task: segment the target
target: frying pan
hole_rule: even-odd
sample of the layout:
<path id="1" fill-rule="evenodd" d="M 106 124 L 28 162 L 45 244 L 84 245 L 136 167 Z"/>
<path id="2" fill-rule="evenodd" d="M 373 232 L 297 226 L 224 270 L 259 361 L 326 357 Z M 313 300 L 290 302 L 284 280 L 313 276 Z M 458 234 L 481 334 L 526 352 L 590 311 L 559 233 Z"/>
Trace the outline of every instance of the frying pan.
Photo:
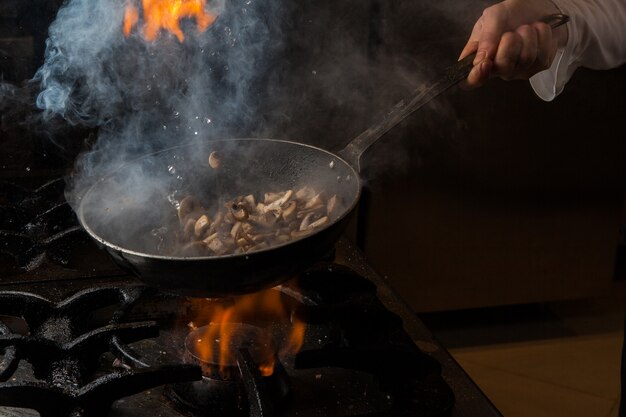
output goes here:
<path id="1" fill-rule="evenodd" d="M 148 285 L 177 294 L 200 297 L 217 297 L 252 292 L 274 286 L 292 277 L 331 251 L 354 212 L 361 194 L 360 157 L 366 149 L 410 114 L 447 89 L 465 78 L 471 69 L 474 56 L 470 55 L 447 69 L 432 82 L 395 106 L 381 122 L 355 138 L 341 151 L 335 154 L 319 148 L 295 142 L 271 139 L 226 139 L 189 143 L 144 156 L 123 166 L 113 173 L 96 181 L 81 198 L 77 211 L 80 223 L 101 248 L 107 251 L 118 265 L 134 274 Z M 178 225 L 174 202 L 189 194 L 199 197 L 205 207 L 210 207 L 226 195 L 232 197 L 253 193 L 294 189 L 303 185 L 309 185 L 330 195 L 337 195 L 341 203 L 339 213 L 328 225 L 305 237 L 252 253 L 217 256 L 172 256 L 167 254 L 168 236 Z M 208 167 L 207 156 L 217 150 L 221 156 L 222 168 L 215 170 Z M 543 19 L 554 28 L 569 20 L 565 15 L 552 15 Z"/>

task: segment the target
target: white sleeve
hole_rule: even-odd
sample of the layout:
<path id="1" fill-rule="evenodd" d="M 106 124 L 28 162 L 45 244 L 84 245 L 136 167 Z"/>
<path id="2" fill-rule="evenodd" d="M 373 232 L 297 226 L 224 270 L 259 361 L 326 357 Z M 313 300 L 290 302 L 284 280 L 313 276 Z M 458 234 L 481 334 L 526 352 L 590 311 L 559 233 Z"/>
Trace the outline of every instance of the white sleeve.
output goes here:
<path id="1" fill-rule="evenodd" d="M 536 94 L 544 100 L 550 101 L 563 91 L 565 85 L 579 66 L 592 69 L 607 69 L 616 67 L 626 62 L 626 0 L 553 0 L 561 12 L 570 16 L 571 20 L 566 26 L 568 31 L 568 40 L 566 46 L 559 50 L 550 68 L 531 77 L 530 82 Z"/>

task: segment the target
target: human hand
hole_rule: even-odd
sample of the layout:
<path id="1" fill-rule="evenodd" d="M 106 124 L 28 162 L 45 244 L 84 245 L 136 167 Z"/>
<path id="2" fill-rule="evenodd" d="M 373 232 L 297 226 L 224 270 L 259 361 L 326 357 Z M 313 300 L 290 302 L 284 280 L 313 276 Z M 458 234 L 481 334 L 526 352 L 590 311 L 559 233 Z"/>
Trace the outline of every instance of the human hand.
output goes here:
<path id="1" fill-rule="evenodd" d="M 539 72 L 549 68 L 556 54 L 557 48 L 564 46 L 567 41 L 567 29 L 560 27 L 553 31 L 549 25 L 538 21 L 543 17 L 560 11 L 550 0 L 506 0 L 484 10 L 482 15 L 475 24 L 469 39 L 463 50 L 459 60 L 472 53 L 477 53 L 472 70 L 462 84 L 465 88 L 472 89 L 483 85 L 492 77 L 496 76 L 506 80 L 527 79 Z"/>

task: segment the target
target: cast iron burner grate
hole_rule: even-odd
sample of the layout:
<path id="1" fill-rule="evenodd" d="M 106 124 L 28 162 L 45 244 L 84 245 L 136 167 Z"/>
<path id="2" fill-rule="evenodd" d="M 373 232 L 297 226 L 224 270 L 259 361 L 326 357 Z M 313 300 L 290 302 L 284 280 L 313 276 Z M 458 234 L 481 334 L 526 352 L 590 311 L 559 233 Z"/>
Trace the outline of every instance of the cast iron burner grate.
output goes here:
<path id="1" fill-rule="evenodd" d="M 159 331 L 155 322 L 122 323 L 128 313 L 147 290 L 141 287 L 103 288 L 84 290 L 58 303 L 54 303 L 37 295 L 24 292 L 0 292 L 0 315 L 23 318 L 28 328 L 26 335 L 11 331 L 8 326 L 0 323 L 0 352 L 4 352 L 0 365 L 0 406 L 35 409 L 43 417 L 90 417 L 107 415 L 112 404 L 117 400 L 161 385 L 201 379 L 201 369 L 195 365 L 175 364 L 151 367 L 141 361 L 127 344 L 158 336 Z M 101 326 L 92 327 L 91 313 L 97 310 L 113 307 L 109 322 Z M 110 352 L 116 359 L 110 369 L 100 369 L 100 359 L 105 352 Z M 31 364 L 32 375 L 24 375 L 24 366 L 19 367 L 20 375 L 15 377 L 21 360 Z"/>
<path id="2" fill-rule="evenodd" d="M 10 182 L 0 182 L 0 253 L 11 258 L 17 267 L 31 269 L 36 267 L 46 258 L 59 265 L 68 265 L 72 249 L 79 245 L 89 242 L 86 232 L 80 227 L 73 211 L 64 198 L 64 180 L 60 178 L 48 182 L 33 190 L 28 189 Z"/>
<path id="3" fill-rule="evenodd" d="M 31 292 L 0 292 L 0 316 L 21 317 L 29 328 L 22 331 L 14 320 L 1 319 L 6 325 L 0 325 L 0 382 L 0 414 L 9 407 L 10 415 L 31 417 L 34 409 L 44 417 L 89 416 L 133 416 L 158 415 L 162 417 L 200 416 L 233 417 L 314 417 L 321 416 L 382 417 L 447 417 L 455 405 L 455 395 L 442 377 L 442 365 L 432 356 L 422 352 L 404 327 L 406 318 L 390 311 L 379 298 L 380 287 L 351 269 L 337 264 L 322 262 L 296 279 L 268 291 L 278 292 L 289 318 L 307 323 L 300 353 L 280 353 L 274 374 L 261 376 L 253 349 L 237 343 L 231 375 L 241 376 L 218 384 L 210 374 L 203 375 L 196 362 L 182 366 L 171 365 L 185 360 L 185 339 L 192 334 L 186 324 L 192 321 L 198 327 L 210 325 L 212 318 L 198 316 L 198 310 L 232 304 L 228 299 L 203 300 L 213 305 L 198 305 L 197 300 L 173 296 L 123 282 L 120 286 L 83 290 L 57 304 Z M 256 314 L 241 319 L 243 324 L 275 336 L 276 347 L 283 338 L 286 324 Z M 48 285 L 28 287 L 58 301 L 59 294 L 78 290 L 80 284 L 91 285 L 89 281 L 77 281 L 64 290 L 56 291 Z M 141 320 L 158 320 L 161 330 L 158 336 L 155 322 Z"/>

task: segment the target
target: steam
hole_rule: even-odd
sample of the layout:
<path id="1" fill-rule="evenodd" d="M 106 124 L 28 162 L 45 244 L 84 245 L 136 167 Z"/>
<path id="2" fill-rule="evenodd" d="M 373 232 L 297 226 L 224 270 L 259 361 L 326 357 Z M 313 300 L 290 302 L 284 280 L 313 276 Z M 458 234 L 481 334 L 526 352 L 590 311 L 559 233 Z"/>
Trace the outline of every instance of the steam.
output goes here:
<path id="1" fill-rule="evenodd" d="M 192 123 L 196 120 L 218 121 L 225 126 L 237 119 L 252 113 L 247 107 L 250 103 L 246 94 L 255 75 L 264 71 L 262 67 L 272 29 L 269 24 L 275 11 L 251 1 L 237 13 L 229 13 L 220 2 L 210 6 L 221 17 L 206 33 L 199 33 L 189 21 L 184 26 L 188 37 L 182 45 L 172 35 L 164 35 L 154 42 L 147 42 L 136 32 L 128 39 L 122 33 L 123 10 L 126 2 L 121 0 L 70 0 L 59 12 L 57 18 L 50 27 L 44 64 L 36 74 L 35 80 L 41 83 L 42 90 L 36 101 L 46 116 L 60 115 L 70 123 L 91 126 L 103 126 L 110 122 L 127 118 L 131 124 L 135 117 L 176 118 Z M 265 20 L 253 15 L 261 12 L 270 14 Z M 232 9 L 238 3 L 231 1 Z"/>
<path id="2" fill-rule="evenodd" d="M 62 119 L 71 126 L 87 126 L 97 131 L 97 139 L 89 151 L 80 155 L 67 190 L 67 198 L 76 209 L 84 192 L 96 181 L 130 160 L 187 142 L 198 143 L 198 149 L 212 139 L 230 137 L 270 137 L 311 143 L 330 150 L 339 150 L 352 138 L 377 121 L 378 116 L 442 67 L 429 56 L 416 58 L 411 51 L 396 52 L 394 29 L 386 26 L 380 11 L 361 2 L 341 4 L 329 1 L 323 7 L 315 2 L 294 2 L 287 0 L 214 0 L 207 5 L 218 18 L 205 32 L 199 32 L 193 20 L 180 23 L 186 39 L 181 43 L 174 35 L 163 33 L 154 41 L 146 41 L 136 27 L 127 38 L 123 32 L 124 8 L 131 0 L 67 0 L 49 29 L 44 63 L 34 77 L 33 84 L 41 87 L 35 101 L 45 122 Z M 136 196 L 138 201 L 148 201 L 155 195 L 166 195 L 173 179 L 166 171 L 158 173 L 139 170 L 126 179 L 128 189 L 139 190 L 146 184 L 146 196 Z M 373 161 L 388 168 L 408 165 L 403 147 L 392 141 L 393 146 L 380 147 Z M 428 123 L 435 123 L 451 115 L 448 106 L 440 104 L 421 111 L 429 113 Z"/>
<path id="3" fill-rule="evenodd" d="M 199 32 L 192 21 L 182 21 L 186 39 L 182 44 L 173 35 L 162 33 L 157 40 L 148 43 L 137 29 L 127 38 L 123 35 L 122 25 L 126 0 L 70 0 L 60 9 L 56 19 L 50 26 L 44 63 L 33 79 L 42 86 L 36 102 L 46 120 L 60 116 L 70 124 L 98 128 L 99 138 L 91 154 L 83 155 L 78 162 L 69 193 L 70 200 L 94 178 L 112 171 L 116 166 L 134 157 L 198 138 L 203 139 L 246 131 L 256 117 L 256 98 L 267 94 L 260 80 L 283 45 L 280 24 L 282 10 L 276 2 L 257 1 L 218 0 L 209 4 L 211 11 L 219 16 L 217 20 L 206 32 Z"/>

